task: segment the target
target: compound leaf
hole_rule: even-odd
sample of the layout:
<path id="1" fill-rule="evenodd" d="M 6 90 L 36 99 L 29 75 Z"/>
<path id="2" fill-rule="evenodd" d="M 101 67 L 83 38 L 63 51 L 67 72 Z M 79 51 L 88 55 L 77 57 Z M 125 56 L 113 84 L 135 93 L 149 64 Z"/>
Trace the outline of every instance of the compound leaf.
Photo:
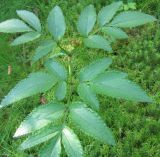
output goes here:
<path id="1" fill-rule="evenodd" d="M 55 39 L 56 41 L 61 39 L 65 33 L 66 26 L 64 16 L 62 11 L 60 7 L 59 6 L 55 6 L 50 13 L 48 17 L 48 28 L 50 32 Z"/>
<path id="2" fill-rule="evenodd" d="M 89 37 L 84 39 L 84 45 L 87 47 L 91 48 L 102 49 L 106 51 L 112 52 L 112 47 L 110 46 L 110 42 L 108 41 L 103 37 L 99 35 L 90 35 Z"/>
<path id="3" fill-rule="evenodd" d="M 45 67 L 55 76 L 59 79 L 62 80 L 66 80 L 67 78 L 67 72 L 64 66 L 54 59 L 48 59 L 45 64 Z"/>
<path id="4" fill-rule="evenodd" d="M 60 81 L 60 83 L 59 81 L 55 92 L 55 96 L 58 101 L 59 99 L 59 101 L 64 99 L 66 95 L 67 89 L 67 85 L 65 81 Z"/>
<path id="5" fill-rule="evenodd" d="M 107 6 L 103 7 L 100 11 L 98 15 L 98 21 L 100 25 L 100 26 L 104 26 L 105 24 L 110 22 L 110 21 L 116 13 L 120 7 L 121 7 L 123 3 L 121 1 L 119 2 L 115 2 Z"/>
<path id="6" fill-rule="evenodd" d="M 93 5 L 90 5 L 85 8 L 84 9 L 81 13 L 79 17 L 77 26 L 79 33 L 83 36 L 88 36 L 88 35 L 92 30 L 95 24 L 96 20 L 96 13 L 95 9 Z"/>
<path id="7" fill-rule="evenodd" d="M 84 81 L 89 81 L 96 77 L 97 76 L 101 73 L 105 71 L 110 65 L 112 63 L 112 59 L 111 58 L 103 57 L 105 58 L 98 59 L 95 61 L 94 61 L 87 66 L 82 69 L 79 74 L 79 79 L 81 82 Z"/>
<path id="8" fill-rule="evenodd" d="M 62 117 L 64 112 L 65 107 L 64 106 L 63 104 L 51 102 L 51 103 L 41 106 L 32 111 L 28 116 L 20 125 L 18 129 L 17 129 L 15 134 L 14 137 L 17 137 L 28 134 L 35 131 L 40 129 L 52 122 Z"/>
<path id="9" fill-rule="evenodd" d="M 11 44 L 13 46 L 14 46 L 26 43 L 34 40 L 40 37 L 42 35 L 37 32 L 30 32 L 25 34 L 24 34 L 16 38 Z"/>
<path id="10" fill-rule="evenodd" d="M 51 88 L 57 81 L 57 79 L 51 75 L 48 74 L 43 72 L 35 72 L 37 73 L 32 73 L 25 79 L 19 82 L 8 94 L 2 101 L 0 105 L 0 108 L 7 106 L 22 99 L 36 94 L 45 92 Z"/>
<path id="11" fill-rule="evenodd" d="M 87 108 L 86 108 L 84 104 L 79 102 L 75 102 L 74 104 L 73 102 L 70 108 L 70 115 L 71 121 L 85 133 L 92 137 L 101 141 L 106 144 L 108 144 L 115 145 L 115 141 L 111 131 L 106 125 L 97 113 Z"/>
<path id="12" fill-rule="evenodd" d="M 96 95 L 92 89 L 88 85 L 84 83 L 80 83 L 78 87 L 78 93 L 82 100 L 88 104 L 93 110 L 99 110 L 99 102 Z"/>
<path id="13" fill-rule="evenodd" d="M 59 128 L 55 127 L 49 127 L 44 129 L 43 129 L 38 132 L 39 133 L 34 134 L 29 137 L 20 145 L 20 149 L 23 150 L 33 147 L 46 141 L 47 141 L 52 138 L 56 136 L 59 132 Z"/>
<path id="14" fill-rule="evenodd" d="M 108 75 L 107 73 L 103 74 L 102 74 L 96 78 L 95 79 L 91 85 L 94 91 L 99 94 L 102 94 L 116 98 L 124 99 L 129 100 L 141 102 L 152 102 L 151 98 L 148 97 L 144 90 L 143 90 L 137 85 L 129 80 L 128 80 L 122 75 L 123 76 L 118 76 L 111 74 Z"/>
<path id="15" fill-rule="evenodd" d="M 21 32 L 25 32 L 34 31 L 29 27 L 22 21 L 18 19 L 9 19 L 11 20 L 7 20 L 5 21 L 0 23 L 0 32 L 7 33 L 14 33 Z"/>
<path id="16" fill-rule="evenodd" d="M 17 13 L 20 18 L 26 22 L 33 28 L 39 32 L 41 32 L 41 24 L 39 18 L 33 13 L 29 11 L 23 10 L 17 10 Z"/>
<path id="17" fill-rule="evenodd" d="M 122 29 L 115 27 L 103 27 L 102 30 L 103 32 L 112 37 L 116 39 L 124 39 L 128 38 L 128 36 Z"/>
<path id="18" fill-rule="evenodd" d="M 32 58 L 32 61 L 33 63 L 37 61 L 48 54 L 49 53 L 54 50 L 57 46 L 56 42 L 55 42 L 51 40 L 48 40 L 41 42 L 39 46 L 37 47 L 36 52 Z"/>
<path id="19" fill-rule="evenodd" d="M 146 24 L 147 23 L 148 23 L 152 22 L 156 20 L 156 18 L 150 15 L 136 11 L 127 11 L 123 12 L 116 16 L 113 21 L 112 21 L 110 25 L 113 26 L 119 27 L 123 28 L 134 27 Z"/>
<path id="20" fill-rule="evenodd" d="M 64 146 L 65 150 L 69 157 L 83 157 L 83 152 L 82 147 L 79 140 L 77 136 L 70 128 L 66 127 L 65 126 L 62 132 L 62 142 Z"/>
<path id="21" fill-rule="evenodd" d="M 60 157 L 61 149 L 61 139 L 58 137 L 56 136 L 51 140 L 50 141 L 42 150 L 41 152 L 40 150 L 39 156 L 42 157 L 46 157 L 46 155 L 47 153 L 47 157 Z"/>

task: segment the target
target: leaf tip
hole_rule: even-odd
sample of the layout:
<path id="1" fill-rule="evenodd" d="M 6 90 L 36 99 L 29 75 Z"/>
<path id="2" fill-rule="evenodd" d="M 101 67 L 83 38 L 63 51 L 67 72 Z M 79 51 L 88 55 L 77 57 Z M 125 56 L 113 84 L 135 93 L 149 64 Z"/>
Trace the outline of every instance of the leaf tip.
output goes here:
<path id="1" fill-rule="evenodd" d="M 112 47 L 108 47 L 105 51 L 108 51 L 109 53 L 113 53 L 113 51 Z"/>
<path id="2" fill-rule="evenodd" d="M 11 44 L 10 42 L 10 46 L 16 46 L 16 43 L 15 45 L 14 40 Z"/>
<path id="3" fill-rule="evenodd" d="M 158 19 L 157 18 L 153 16 L 153 21 L 157 21 Z"/>
<path id="4" fill-rule="evenodd" d="M 147 103 L 154 103 L 155 102 L 152 98 L 148 96 L 146 100 Z"/>
<path id="5" fill-rule="evenodd" d="M 16 13 L 19 14 L 21 10 L 16 10 Z"/>
<path id="6" fill-rule="evenodd" d="M 19 132 L 18 134 L 17 130 L 13 136 L 13 138 L 17 138 L 19 136 Z"/>
<path id="7" fill-rule="evenodd" d="M 114 136 L 113 136 L 112 132 L 110 132 L 110 136 L 107 141 L 107 138 L 105 142 L 105 143 L 111 145 L 111 146 L 115 146 L 116 145 L 116 141 Z"/>
<path id="8" fill-rule="evenodd" d="M 57 5 L 56 4 L 54 8 L 61 8 Z"/>
<path id="9" fill-rule="evenodd" d="M 0 109 L 6 107 L 4 106 L 8 106 L 10 103 L 7 102 L 5 98 L 6 98 L 6 95 L 2 101 L 1 101 L 0 105 Z"/>
<path id="10" fill-rule="evenodd" d="M 94 5 L 93 4 L 89 4 L 88 7 L 94 8 Z"/>
<path id="11" fill-rule="evenodd" d="M 27 128 L 23 127 L 21 127 L 17 129 L 13 137 L 14 138 L 15 138 L 25 135 L 27 132 Z"/>
<path id="12" fill-rule="evenodd" d="M 116 146 L 116 141 L 114 141 L 116 140 L 112 141 L 111 145 L 114 146 Z"/>
<path id="13" fill-rule="evenodd" d="M 145 93 L 143 97 L 141 98 L 140 102 L 149 103 L 154 103 L 154 100 L 149 96 Z"/>
<path id="14" fill-rule="evenodd" d="M 20 16 L 20 14 L 25 10 L 16 10 L 17 15 Z"/>
<path id="15" fill-rule="evenodd" d="M 18 148 L 19 151 L 22 151 L 26 149 L 24 147 L 23 149 L 23 144 L 22 146 L 23 142 Z"/>

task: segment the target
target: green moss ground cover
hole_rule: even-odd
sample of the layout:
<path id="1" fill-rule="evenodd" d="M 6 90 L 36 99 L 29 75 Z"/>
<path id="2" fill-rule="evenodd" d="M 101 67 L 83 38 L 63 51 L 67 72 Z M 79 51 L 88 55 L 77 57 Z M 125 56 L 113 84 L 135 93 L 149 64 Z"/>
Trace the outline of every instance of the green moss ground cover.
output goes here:
<path id="1" fill-rule="evenodd" d="M 86 157 L 160 157 L 160 105 L 160 26 L 158 22 L 157 23 L 134 29 L 132 31 L 128 30 L 128 33 L 130 37 L 128 41 L 119 41 L 114 44 L 114 53 L 110 55 L 113 59 L 114 63 L 111 67 L 127 72 L 130 78 L 140 85 L 154 98 L 155 102 L 151 104 L 136 103 L 108 98 L 100 97 L 101 105 L 101 115 L 109 126 L 112 128 L 117 140 L 117 145 L 114 147 L 104 145 L 86 136 L 79 132 L 80 138 L 85 151 Z M 102 56 L 108 56 L 108 54 L 102 51 L 89 49 L 85 48 L 79 44 L 76 39 L 77 34 L 75 26 L 77 17 L 83 7 L 91 3 L 94 4 L 97 10 L 107 3 L 106 0 L 78 0 L 80 1 L 72 0 L 67 1 L 61 0 L 20 0 L 1 0 L 0 5 L 0 22 L 6 19 L 11 18 L 16 16 L 15 10 L 20 9 L 24 9 L 33 11 L 38 13 L 44 26 L 49 10 L 56 4 L 60 5 L 62 8 L 66 17 L 67 25 L 72 27 L 68 28 L 63 41 L 64 45 L 70 45 L 65 48 L 74 47 L 77 54 L 81 56 L 81 61 L 78 56 L 73 59 L 73 67 L 75 72 L 78 72 L 80 68 L 87 64 L 95 58 Z M 26 76 L 29 72 L 37 70 L 41 64 L 31 67 L 30 64 L 29 59 L 34 52 L 35 44 L 30 44 L 13 48 L 9 46 L 9 42 L 16 36 L 12 35 L 6 35 L 0 34 L 0 99 L 20 80 Z M 42 146 L 38 147 L 25 152 L 21 152 L 16 150 L 23 139 L 13 139 L 12 137 L 16 129 L 24 118 L 34 107 L 39 105 L 40 96 L 35 96 L 33 97 L 19 102 L 10 107 L 5 109 L 0 112 L 0 157 L 32 157 L 37 156 L 37 152 Z M 159 18 L 160 12 L 160 5 L 159 0 L 137 0 L 137 9 L 141 9 L 145 12 L 154 15 Z M 45 94 L 47 100 L 52 99 L 52 91 Z M 12 74 L 8 76 L 7 71 L 9 64 L 12 68 Z"/>

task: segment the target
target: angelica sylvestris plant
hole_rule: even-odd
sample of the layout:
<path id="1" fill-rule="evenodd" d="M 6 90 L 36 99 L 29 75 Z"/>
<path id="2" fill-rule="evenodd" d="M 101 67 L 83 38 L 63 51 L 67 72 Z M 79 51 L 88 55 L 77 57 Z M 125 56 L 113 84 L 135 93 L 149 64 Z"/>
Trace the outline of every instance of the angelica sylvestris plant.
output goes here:
<path id="1" fill-rule="evenodd" d="M 44 105 L 41 105 L 33 110 L 24 120 L 16 131 L 14 135 L 15 138 L 28 135 L 30 136 L 20 145 L 20 149 L 24 150 L 45 142 L 44 146 L 40 151 L 38 156 L 43 157 L 49 156 L 52 157 L 60 157 L 62 146 L 63 145 L 67 155 L 71 157 L 80 157 L 84 156 L 82 146 L 80 141 L 74 130 L 75 127 L 86 134 L 100 141 L 105 144 L 114 145 L 116 144 L 115 139 L 110 128 L 105 123 L 99 115 L 100 104 L 97 96 L 98 94 L 120 99 L 129 100 L 139 102 L 146 102 L 151 103 L 152 99 L 136 84 L 129 80 L 126 73 L 110 69 L 110 65 L 112 64 L 112 59 L 107 57 L 97 59 L 79 71 L 79 72 L 75 77 L 73 74 L 72 63 L 72 59 L 74 55 L 73 51 L 68 52 L 61 43 L 61 40 L 65 33 L 66 27 L 65 19 L 62 11 L 59 6 L 55 6 L 49 14 L 47 21 L 47 26 L 52 38 L 41 41 L 34 54 L 31 61 L 35 63 L 39 60 L 45 57 L 45 70 L 32 73 L 25 79 L 19 82 L 4 98 L 1 102 L 0 108 L 3 108 L 23 99 L 39 93 L 43 93 L 53 88 L 55 89 L 53 98 L 55 99 Z M 123 2 L 116 2 L 102 8 L 97 15 L 94 6 L 90 5 L 83 9 L 78 19 L 77 28 L 79 33 L 82 37 L 84 45 L 89 48 L 101 49 L 109 53 L 113 51 L 111 45 L 116 39 L 125 39 L 129 36 L 124 32 L 123 28 L 130 28 L 142 25 L 157 20 L 152 16 L 148 15 L 138 11 L 129 11 L 119 12 Z M 30 11 L 18 10 L 17 13 L 20 19 L 11 19 L 0 23 L 0 32 L 9 33 L 23 33 L 10 44 L 13 46 L 23 44 L 34 40 L 40 38 L 43 34 L 40 21 L 36 15 Z M 78 102 L 71 99 L 73 96 L 73 91 L 77 91 L 79 98 Z M 57 48 L 60 52 L 48 58 L 49 54 L 56 52 Z M 75 81 L 78 84 L 77 89 L 73 89 Z M 60 60 L 64 56 L 68 58 L 68 60 Z"/>

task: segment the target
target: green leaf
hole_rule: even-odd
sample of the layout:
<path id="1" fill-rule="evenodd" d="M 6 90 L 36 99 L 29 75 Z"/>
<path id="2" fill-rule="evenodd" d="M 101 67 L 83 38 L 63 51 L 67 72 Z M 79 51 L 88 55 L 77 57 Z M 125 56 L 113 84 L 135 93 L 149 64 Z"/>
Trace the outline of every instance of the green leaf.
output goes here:
<path id="1" fill-rule="evenodd" d="M 79 140 L 77 136 L 70 128 L 66 127 L 65 127 L 62 132 L 62 142 L 66 152 L 67 153 L 69 157 L 83 157 L 83 152 L 82 147 Z"/>
<path id="2" fill-rule="evenodd" d="M 45 67 L 55 76 L 59 79 L 62 80 L 66 80 L 67 78 L 67 72 L 64 66 L 54 59 L 48 59 L 46 63 L 45 62 Z"/>
<path id="3" fill-rule="evenodd" d="M 25 34 L 24 34 L 16 38 L 11 44 L 13 46 L 14 46 L 26 43 L 34 40 L 40 37 L 42 35 L 37 32 L 30 32 Z"/>
<path id="4" fill-rule="evenodd" d="M 40 106 L 31 112 L 28 116 L 20 125 L 18 129 L 17 129 L 15 134 L 14 137 L 17 137 L 28 134 L 35 131 L 40 129 L 44 127 L 50 123 L 54 121 L 63 117 L 64 111 L 65 108 L 63 104 L 51 102 L 51 103 L 41 106 Z"/>
<path id="5" fill-rule="evenodd" d="M 110 42 L 108 41 L 103 37 L 99 35 L 90 35 L 89 37 L 84 39 L 84 43 L 86 47 L 100 49 L 102 49 L 106 51 L 112 52 L 112 47 L 110 46 Z"/>
<path id="6" fill-rule="evenodd" d="M 104 26 L 105 24 L 110 22 L 110 21 L 116 13 L 120 7 L 121 7 L 123 3 L 121 1 L 119 2 L 115 2 L 107 6 L 103 7 L 100 11 L 98 15 L 98 22 L 100 26 Z"/>
<path id="7" fill-rule="evenodd" d="M 102 32 L 103 32 L 112 37 L 116 39 L 124 39 L 128 38 L 128 36 L 122 29 L 115 27 L 104 27 L 102 28 Z"/>
<path id="8" fill-rule="evenodd" d="M 35 72 L 37 73 L 32 73 L 25 79 L 19 82 L 8 94 L 2 101 L 0 105 L 0 108 L 5 107 L 24 98 L 26 98 L 33 95 L 40 93 L 46 92 L 47 91 L 53 87 L 57 81 L 57 79 L 53 77 L 53 76 L 43 72 Z"/>
<path id="9" fill-rule="evenodd" d="M 94 61 L 87 66 L 82 69 L 81 70 L 79 74 L 79 77 L 78 77 L 81 82 L 85 81 L 89 81 L 93 79 L 101 73 L 105 71 L 110 65 L 112 63 L 112 59 L 111 58 L 103 57 L 105 58 L 98 59 Z"/>
<path id="10" fill-rule="evenodd" d="M 92 30 L 95 24 L 96 20 L 96 13 L 95 9 L 93 5 L 90 5 L 85 8 L 84 9 L 81 13 L 79 17 L 77 26 L 79 33 L 83 36 L 88 36 L 88 35 Z"/>
<path id="11" fill-rule="evenodd" d="M 66 95 L 67 89 L 67 85 L 65 81 L 60 81 L 57 86 L 55 93 L 55 96 L 58 101 L 59 99 L 59 101 L 64 99 Z"/>
<path id="12" fill-rule="evenodd" d="M 41 24 L 39 18 L 33 13 L 29 11 L 23 10 L 17 10 L 17 13 L 20 18 L 26 22 L 33 28 L 39 32 L 41 32 Z"/>
<path id="13" fill-rule="evenodd" d="M 50 13 L 48 17 L 48 28 L 50 32 L 55 39 L 56 41 L 61 39 L 64 36 L 66 27 L 65 21 L 62 10 L 61 9 L 59 6 L 55 6 Z"/>
<path id="14" fill-rule="evenodd" d="M 0 23 L 0 32 L 7 33 L 14 33 L 21 32 L 25 32 L 34 31 L 26 25 L 23 21 L 16 19 L 11 19 Z"/>
<path id="15" fill-rule="evenodd" d="M 142 90 L 139 86 L 132 82 L 124 78 L 126 76 L 122 74 L 122 75 L 109 74 L 105 73 L 103 74 L 102 74 L 95 79 L 91 85 L 94 91 L 99 94 L 102 94 L 116 98 L 129 100 L 141 102 L 152 102 L 151 98 L 148 97 L 144 90 Z"/>
<path id="16" fill-rule="evenodd" d="M 139 25 L 144 25 L 144 24 L 152 22 L 156 20 L 156 18 L 150 15 L 136 11 L 127 11 L 123 12 L 116 16 L 113 21 L 112 21 L 110 25 L 113 26 L 125 28 L 132 27 L 141 26 Z"/>
<path id="17" fill-rule="evenodd" d="M 50 127 L 40 130 L 38 133 L 32 135 L 25 140 L 20 146 L 20 150 L 25 150 L 27 149 L 35 146 L 49 140 L 54 137 L 58 134 L 60 129 L 56 127 L 52 127 L 54 126 Z"/>
<path id="18" fill-rule="evenodd" d="M 80 83 L 78 87 L 78 93 L 82 100 L 84 100 L 84 102 L 85 102 L 94 110 L 99 110 L 99 102 L 96 95 L 92 89 L 86 84 L 84 83 Z"/>
<path id="19" fill-rule="evenodd" d="M 70 108 L 70 117 L 72 122 L 76 124 L 76 126 L 80 129 L 85 133 L 90 136 L 91 136 L 96 139 L 97 139 L 106 144 L 108 144 L 115 145 L 115 141 L 111 131 L 106 125 L 104 122 L 97 113 L 87 108 L 86 108 L 84 104 L 79 102 L 75 102 L 74 104 L 73 102 Z"/>
<path id="20" fill-rule="evenodd" d="M 128 75 L 126 73 L 119 71 L 111 70 L 107 70 L 109 71 L 104 71 L 106 72 L 102 73 L 96 77 L 93 81 L 93 82 L 97 82 L 102 83 L 100 82 L 105 82 L 109 81 L 113 79 L 122 79 L 127 77 Z"/>
<path id="21" fill-rule="evenodd" d="M 61 149 L 61 139 L 56 137 L 53 137 L 55 138 L 51 140 L 42 150 L 41 152 L 40 150 L 39 157 L 46 157 L 46 153 L 47 155 L 47 157 L 60 157 Z"/>
<path id="22" fill-rule="evenodd" d="M 32 61 L 33 63 L 37 61 L 48 54 L 49 53 L 54 50 L 57 46 L 56 42 L 55 42 L 51 40 L 48 40 L 41 42 L 39 46 L 37 47 L 36 52 L 32 58 Z"/>

